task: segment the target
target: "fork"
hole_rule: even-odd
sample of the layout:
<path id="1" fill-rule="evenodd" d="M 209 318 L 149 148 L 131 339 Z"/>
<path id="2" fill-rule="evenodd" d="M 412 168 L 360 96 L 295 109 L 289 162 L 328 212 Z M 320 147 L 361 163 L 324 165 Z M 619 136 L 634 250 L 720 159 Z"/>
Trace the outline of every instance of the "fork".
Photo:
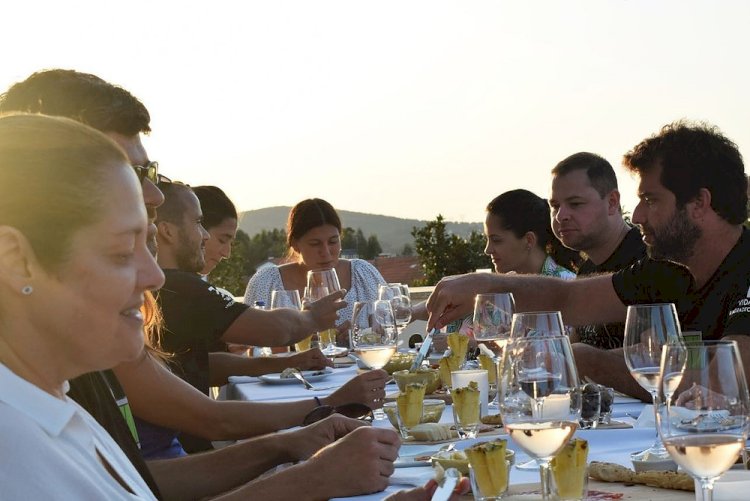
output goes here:
<path id="1" fill-rule="evenodd" d="M 316 387 L 309 382 L 302 374 L 298 369 L 291 372 L 292 376 L 299 380 L 304 385 L 307 390 L 316 391 L 323 391 L 333 389 L 337 386 L 321 387 Z"/>

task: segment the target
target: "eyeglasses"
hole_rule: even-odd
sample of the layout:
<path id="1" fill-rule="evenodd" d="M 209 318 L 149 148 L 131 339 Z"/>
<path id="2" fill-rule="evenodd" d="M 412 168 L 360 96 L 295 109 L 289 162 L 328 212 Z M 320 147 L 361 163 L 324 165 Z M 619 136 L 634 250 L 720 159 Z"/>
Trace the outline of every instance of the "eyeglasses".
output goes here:
<path id="1" fill-rule="evenodd" d="M 371 422 L 374 418 L 372 410 L 366 404 L 356 403 L 350 403 L 334 407 L 327 405 L 323 405 L 316 408 L 309 412 L 303 419 L 303 425 L 306 426 L 326 418 L 335 413 L 343 415 L 350 418 Z"/>
<path id="2" fill-rule="evenodd" d="M 160 175 L 158 173 L 158 162 L 152 161 L 144 166 L 138 165 L 132 165 L 141 183 L 147 178 L 153 183 L 156 184 L 159 182 Z"/>

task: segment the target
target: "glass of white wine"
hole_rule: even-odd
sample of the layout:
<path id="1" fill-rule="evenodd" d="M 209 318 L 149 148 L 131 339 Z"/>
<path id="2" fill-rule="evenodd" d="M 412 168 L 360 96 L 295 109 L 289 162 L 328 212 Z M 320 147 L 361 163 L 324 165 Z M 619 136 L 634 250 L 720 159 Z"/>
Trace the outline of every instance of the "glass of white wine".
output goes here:
<path id="1" fill-rule="evenodd" d="M 411 321 L 412 315 L 410 297 L 407 286 L 397 283 L 390 283 L 388 284 L 379 286 L 378 295 L 378 299 L 383 300 L 389 300 L 393 309 L 396 322 L 398 328 L 403 330 Z"/>
<path id="2" fill-rule="evenodd" d="M 568 336 L 544 336 L 527 338 L 511 338 L 504 351 L 500 369 L 499 396 L 500 412 L 507 431 L 520 448 L 536 461 L 539 466 L 543 498 L 551 498 L 549 462 L 565 445 L 577 429 L 581 410 L 581 395 L 577 372 Z"/>
<path id="3" fill-rule="evenodd" d="M 397 331 L 395 317 L 390 302 L 386 300 L 378 300 L 370 302 L 354 302 L 352 315 L 350 345 L 353 352 L 369 369 L 382 369 L 388 362 L 396 351 L 397 345 Z M 385 419 L 386 415 L 379 409 L 374 412 L 375 419 Z"/>
<path id="4" fill-rule="evenodd" d="M 660 391 L 665 404 L 660 405 L 657 420 L 659 433 L 667 450 L 674 461 L 700 482 L 701 490 L 696 492 L 696 500 L 711 501 L 713 497 L 713 482 L 734 464 L 744 447 L 748 431 L 750 404 L 746 379 L 737 343 L 733 341 L 707 341 L 685 345 L 678 342 L 665 346 L 660 369 Z"/>
<path id="5" fill-rule="evenodd" d="M 320 299 L 326 295 L 331 294 L 341 289 L 339 280 L 335 269 L 310 270 L 307 274 L 307 285 L 306 290 L 315 296 L 312 300 Z M 335 357 L 346 352 L 346 348 L 336 346 L 336 339 L 337 329 L 333 328 L 318 332 L 318 336 L 320 343 L 320 348 L 324 355 L 328 357 Z M 322 295 L 322 291 L 327 291 Z"/>
<path id="6" fill-rule="evenodd" d="M 670 303 L 630 305 L 627 310 L 623 346 L 625 362 L 631 375 L 638 383 L 642 387 L 652 395 L 655 417 L 657 412 L 657 404 L 659 396 L 660 368 L 662 348 L 671 343 L 682 343 L 680 332 L 680 327 L 674 304 Z M 655 441 L 649 449 L 630 455 L 634 460 L 665 459 L 670 456 L 657 436 Z"/>

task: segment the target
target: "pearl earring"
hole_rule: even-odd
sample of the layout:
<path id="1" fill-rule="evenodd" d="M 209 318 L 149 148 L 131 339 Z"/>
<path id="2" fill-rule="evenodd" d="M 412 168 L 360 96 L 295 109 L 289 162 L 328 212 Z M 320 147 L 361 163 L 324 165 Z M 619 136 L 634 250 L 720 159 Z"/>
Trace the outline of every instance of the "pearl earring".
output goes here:
<path id="1" fill-rule="evenodd" d="M 21 293 L 24 295 L 31 295 L 33 292 L 33 288 L 31 285 L 27 285 L 23 287 L 22 286 Z"/>

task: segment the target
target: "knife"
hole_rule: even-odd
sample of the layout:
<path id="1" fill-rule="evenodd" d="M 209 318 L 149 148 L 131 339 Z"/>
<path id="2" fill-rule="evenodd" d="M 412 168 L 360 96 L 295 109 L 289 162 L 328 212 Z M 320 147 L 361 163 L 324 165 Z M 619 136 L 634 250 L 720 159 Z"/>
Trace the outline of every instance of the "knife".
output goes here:
<path id="1" fill-rule="evenodd" d="M 421 365 L 426 356 L 430 349 L 432 342 L 433 335 L 437 332 L 437 328 L 432 328 L 428 333 L 421 346 L 419 351 L 415 359 L 410 368 L 410 372 L 416 371 Z"/>
<path id="2" fill-rule="evenodd" d="M 453 493 L 456 486 L 461 478 L 460 472 L 454 468 L 448 468 L 445 472 L 442 485 L 438 486 L 431 499 L 431 501 L 448 501 Z"/>

